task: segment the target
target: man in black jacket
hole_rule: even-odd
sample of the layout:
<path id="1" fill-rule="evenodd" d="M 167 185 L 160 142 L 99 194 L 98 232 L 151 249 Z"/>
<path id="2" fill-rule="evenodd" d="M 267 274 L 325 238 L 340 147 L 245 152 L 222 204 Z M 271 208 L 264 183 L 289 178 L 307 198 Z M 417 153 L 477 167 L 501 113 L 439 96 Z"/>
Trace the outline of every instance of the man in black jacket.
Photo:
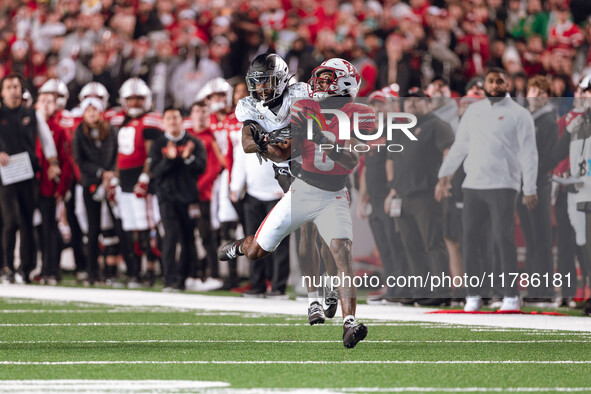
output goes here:
<path id="1" fill-rule="evenodd" d="M 4 261 L 6 269 L 10 270 L 11 280 L 30 282 L 29 275 L 36 265 L 36 258 L 33 228 L 33 214 L 36 204 L 36 179 L 33 175 L 31 178 L 16 183 L 6 184 L 3 179 L 0 188 L 0 206 L 2 213 L 2 244 L 4 248 Z M 13 73 L 4 78 L 1 83 L 1 89 L 2 105 L 0 109 L 0 165 L 5 166 L 10 162 L 10 156 L 24 152 L 28 154 L 33 171 L 37 171 L 39 167 L 36 155 L 37 121 L 34 110 L 22 105 L 23 86 L 22 79 Z M 14 263 L 14 252 L 17 230 L 20 230 L 20 256 L 21 262 L 19 273 L 15 272 Z"/>
<path id="2" fill-rule="evenodd" d="M 182 118 L 180 110 L 173 108 L 166 108 L 163 115 L 163 126 L 166 133 L 153 143 L 150 154 L 152 176 L 156 183 L 156 188 L 164 232 L 163 239 L 162 264 L 165 278 L 164 291 L 171 291 L 176 288 L 184 288 L 184 278 L 180 277 L 179 267 L 176 260 L 176 246 L 179 241 L 190 262 L 196 262 L 197 256 L 194 235 L 194 227 L 189 217 L 188 210 L 190 204 L 198 202 L 197 176 L 203 173 L 205 169 L 207 154 L 202 144 L 182 129 Z"/>
<path id="3" fill-rule="evenodd" d="M 521 202 L 522 198 L 518 199 L 517 210 L 527 249 L 526 256 L 526 270 L 531 275 L 539 275 L 542 279 L 544 274 L 553 275 L 552 233 L 551 204 L 552 187 L 551 172 L 554 167 L 553 150 L 558 140 L 557 114 L 554 108 L 550 103 L 548 98 L 551 93 L 551 84 L 544 76 L 536 76 L 528 81 L 528 90 L 527 97 L 530 111 L 533 115 L 536 134 L 536 144 L 538 152 L 538 166 L 537 185 L 538 203 L 532 210 L 528 210 Z M 527 297 L 523 299 L 525 303 L 549 304 L 554 296 L 554 287 L 545 286 L 543 279 L 540 286 L 529 286 Z"/>
<path id="4" fill-rule="evenodd" d="M 429 272 L 433 275 L 448 274 L 449 260 L 443 237 L 443 205 L 435 201 L 434 192 L 437 181 L 437 173 L 442 161 L 454 140 L 454 134 L 449 124 L 443 121 L 432 113 L 430 98 L 420 88 L 412 88 L 404 100 L 404 111 L 416 115 L 418 124 L 411 130 L 419 141 L 407 143 L 399 132 L 393 142 L 403 144 L 404 150 L 397 153 L 391 153 L 387 161 L 387 174 L 390 190 L 384 204 L 385 211 L 389 212 L 394 198 L 400 199 L 401 209 L 395 214 L 400 233 L 411 271 L 410 275 L 419 275 L 426 279 Z M 424 288 L 415 288 L 414 293 L 421 305 L 438 305 L 449 302 L 450 289 L 441 287 L 428 294 Z"/>

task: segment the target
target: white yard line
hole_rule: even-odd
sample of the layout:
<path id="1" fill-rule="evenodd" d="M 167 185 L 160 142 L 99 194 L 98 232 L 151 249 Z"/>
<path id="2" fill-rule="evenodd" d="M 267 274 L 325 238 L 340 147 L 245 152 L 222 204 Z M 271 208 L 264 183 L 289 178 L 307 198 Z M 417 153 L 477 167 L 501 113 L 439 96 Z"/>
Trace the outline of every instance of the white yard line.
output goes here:
<path id="1" fill-rule="evenodd" d="M 306 304 L 289 300 L 252 299 L 233 297 L 214 296 L 176 293 L 170 294 L 156 292 L 87 288 L 47 287 L 20 285 L 0 285 L 0 297 L 35 299 L 36 300 L 69 301 L 100 304 L 135 306 L 151 306 L 181 308 L 191 310 L 199 309 L 212 311 L 268 313 L 284 315 L 306 315 Z M 435 309 L 392 306 L 370 305 L 359 305 L 357 315 L 359 319 L 375 319 L 393 321 L 443 323 L 472 326 L 493 326 L 491 327 L 591 332 L 591 322 L 590 318 L 567 316 L 475 314 L 432 314 L 424 313 Z"/>
<path id="2" fill-rule="evenodd" d="M 348 360 L 344 361 L 326 360 L 291 361 L 283 360 L 250 360 L 246 361 L 228 360 L 187 360 L 183 361 L 173 360 L 149 360 L 90 360 L 84 361 L 0 361 L 0 365 L 25 365 L 44 366 L 67 365 L 167 365 L 273 365 L 281 364 L 290 365 L 345 365 L 372 364 L 383 365 L 398 364 L 441 365 L 457 364 L 461 365 L 474 364 L 523 364 L 546 365 L 591 365 L 591 360 L 439 360 L 435 361 L 427 360 Z"/>

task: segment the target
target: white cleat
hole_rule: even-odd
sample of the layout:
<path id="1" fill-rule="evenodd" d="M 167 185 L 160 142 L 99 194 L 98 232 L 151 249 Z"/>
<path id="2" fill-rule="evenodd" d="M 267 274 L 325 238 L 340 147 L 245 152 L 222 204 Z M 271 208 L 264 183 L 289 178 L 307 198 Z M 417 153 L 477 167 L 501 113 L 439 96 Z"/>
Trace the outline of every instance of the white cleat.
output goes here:
<path id="1" fill-rule="evenodd" d="M 222 280 L 210 277 L 209 278 L 208 277 L 204 283 L 203 281 L 203 286 L 204 290 L 202 291 L 213 291 L 218 290 L 222 288 L 224 284 Z"/>
<path id="2" fill-rule="evenodd" d="M 519 311 L 520 309 L 520 301 L 519 296 L 516 296 L 512 297 L 505 297 L 504 296 L 502 305 L 499 310 L 500 311 Z"/>
<path id="3" fill-rule="evenodd" d="M 478 311 L 480 310 L 482 305 L 482 301 L 480 296 L 468 296 L 467 295 L 465 304 L 464 309 L 465 312 L 473 312 Z"/>

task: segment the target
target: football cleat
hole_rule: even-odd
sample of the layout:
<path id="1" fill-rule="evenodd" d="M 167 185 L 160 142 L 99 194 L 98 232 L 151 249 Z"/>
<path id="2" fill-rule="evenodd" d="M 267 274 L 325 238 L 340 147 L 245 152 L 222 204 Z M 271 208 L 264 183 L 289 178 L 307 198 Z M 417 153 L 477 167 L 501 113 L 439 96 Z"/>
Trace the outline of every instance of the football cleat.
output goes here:
<path id="1" fill-rule="evenodd" d="M 346 348 L 353 348 L 361 341 L 367 336 L 368 329 L 364 324 L 355 322 L 354 320 L 349 320 L 344 323 L 343 328 L 344 329 L 343 336 L 343 343 Z"/>
<path id="2" fill-rule="evenodd" d="M 326 303 L 325 316 L 328 318 L 333 318 L 335 315 L 337 310 L 339 297 L 339 293 L 338 290 L 334 290 L 328 291 L 327 292 L 325 288 L 325 305 Z"/>
<path id="3" fill-rule="evenodd" d="M 239 251 L 239 247 L 244 239 L 239 240 L 228 243 L 222 247 L 218 253 L 218 259 L 221 261 L 227 261 L 235 259 L 239 256 L 245 255 Z"/>
<path id="4" fill-rule="evenodd" d="M 308 320 L 310 325 L 323 324 L 324 324 L 325 320 L 325 316 L 324 309 L 321 304 L 317 302 L 314 302 L 309 306 L 308 311 Z"/>

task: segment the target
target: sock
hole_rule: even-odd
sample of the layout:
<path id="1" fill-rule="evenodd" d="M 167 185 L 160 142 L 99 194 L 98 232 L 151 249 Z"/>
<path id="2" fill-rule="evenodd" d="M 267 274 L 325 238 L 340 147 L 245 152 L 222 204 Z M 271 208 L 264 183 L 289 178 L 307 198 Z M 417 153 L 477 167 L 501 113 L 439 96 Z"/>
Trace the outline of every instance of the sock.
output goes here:
<path id="1" fill-rule="evenodd" d="M 353 322 L 355 321 L 355 317 L 352 315 L 348 315 L 344 317 L 343 322 L 345 325 L 348 322 Z"/>
<path id="2" fill-rule="evenodd" d="M 308 292 L 308 300 L 310 305 L 314 302 L 318 302 L 321 306 L 322 304 L 322 300 L 319 295 L 319 292 L 317 291 L 313 292 Z"/>

